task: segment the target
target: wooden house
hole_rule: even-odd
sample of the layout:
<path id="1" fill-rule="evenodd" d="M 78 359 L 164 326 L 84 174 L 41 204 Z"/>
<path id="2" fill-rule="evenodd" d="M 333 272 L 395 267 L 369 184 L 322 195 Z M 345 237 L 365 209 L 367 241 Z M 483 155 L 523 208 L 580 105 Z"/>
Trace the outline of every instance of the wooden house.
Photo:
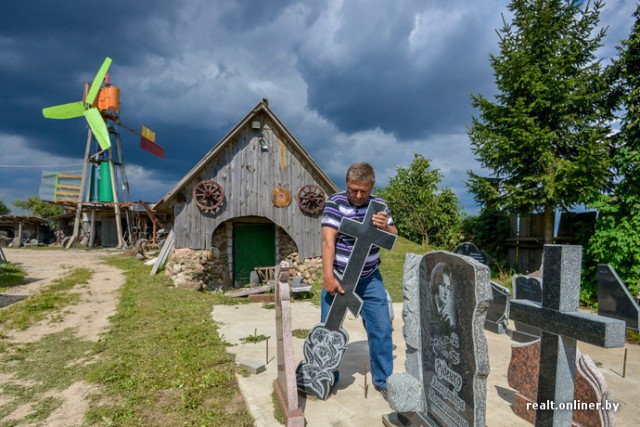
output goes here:
<path id="1" fill-rule="evenodd" d="M 262 100 L 208 152 L 153 208 L 160 212 L 173 211 L 174 218 L 175 248 L 209 249 L 224 273 L 218 279 L 220 284 L 241 286 L 249 283 L 249 274 L 255 267 L 272 266 L 296 251 L 300 260 L 321 256 L 321 212 L 327 197 L 339 190 L 268 106 L 268 100 Z"/>

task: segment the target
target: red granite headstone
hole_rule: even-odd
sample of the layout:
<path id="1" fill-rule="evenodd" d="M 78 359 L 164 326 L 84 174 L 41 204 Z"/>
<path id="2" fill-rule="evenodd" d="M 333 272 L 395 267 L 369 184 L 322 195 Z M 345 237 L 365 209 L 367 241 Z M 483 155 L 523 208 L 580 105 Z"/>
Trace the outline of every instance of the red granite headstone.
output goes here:
<path id="1" fill-rule="evenodd" d="M 299 405 L 294 362 L 292 325 L 289 284 L 289 267 L 287 261 L 282 261 L 276 269 L 276 319 L 277 351 L 277 358 L 278 372 L 274 385 L 280 406 L 287 427 L 304 427 L 305 423 L 303 412 Z"/>
<path id="2" fill-rule="evenodd" d="M 605 411 L 605 403 L 614 401 L 605 379 L 591 358 L 577 350 L 576 359 L 576 371 L 574 400 L 580 407 L 574 408 L 572 422 L 572 426 L 583 427 L 606 427 L 615 425 L 613 410 Z M 508 380 L 509 386 L 516 390 L 514 406 L 514 413 L 532 424 L 535 422 L 536 411 L 530 406 L 537 401 L 538 378 L 540 354 L 540 339 L 529 343 L 512 345 L 512 355 L 508 370 Z M 590 406 L 595 407 L 597 402 L 602 409 L 582 409 Z"/>

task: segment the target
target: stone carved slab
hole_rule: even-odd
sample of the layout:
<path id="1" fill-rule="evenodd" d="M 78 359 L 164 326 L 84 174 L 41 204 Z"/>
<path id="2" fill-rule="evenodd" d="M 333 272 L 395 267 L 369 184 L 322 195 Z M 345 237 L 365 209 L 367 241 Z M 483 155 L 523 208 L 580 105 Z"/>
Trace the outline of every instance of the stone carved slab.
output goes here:
<path id="1" fill-rule="evenodd" d="M 515 275 L 512 277 L 513 299 L 524 299 L 537 302 L 542 302 L 542 293 L 543 285 L 540 278 L 520 275 Z"/>
<path id="2" fill-rule="evenodd" d="M 576 354 L 576 373 L 574 387 L 574 402 L 580 402 L 580 408 L 573 410 L 572 425 L 578 427 L 594 427 L 615 426 L 615 417 L 612 409 L 606 410 L 607 404 L 613 401 L 613 397 L 604 377 L 591 358 L 578 350 Z M 517 392 L 515 396 L 514 411 L 517 415 L 533 424 L 535 420 L 536 412 L 532 409 L 531 404 L 535 403 L 537 395 L 540 353 L 540 339 L 529 343 L 512 345 L 512 353 L 508 371 L 508 382 L 510 387 L 514 388 Z M 600 409 L 596 409 L 596 404 L 600 405 Z"/>
<path id="3" fill-rule="evenodd" d="M 388 379 L 389 403 L 397 411 L 402 413 L 400 418 L 409 420 L 405 425 L 454 426 L 484 426 L 486 407 L 486 379 L 489 372 L 488 350 L 483 328 L 488 307 L 492 298 L 490 284 L 490 273 L 488 267 L 468 257 L 442 251 L 429 253 L 421 258 L 409 253 L 406 258 L 404 284 L 405 296 L 403 314 L 405 321 L 405 337 L 407 348 L 406 374 L 394 374 Z M 415 393 L 416 384 L 421 393 Z M 420 261 L 417 269 L 417 257 Z"/>
<path id="4" fill-rule="evenodd" d="M 619 319 L 626 322 L 626 327 L 638 330 L 640 321 L 640 308 L 637 303 L 613 268 L 607 264 L 599 264 L 597 269 L 598 287 L 598 315 Z"/>
<path id="5" fill-rule="evenodd" d="M 224 296 L 235 297 L 242 297 L 254 294 L 260 294 L 268 292 L 274 285 L 261 285 L 263 286 L 248 287 L 233 291 L 227 292 Z"/>
<path id="6" fill-rule="evenodd" d="M 274 382 L 274 386 L 280 407 L 285 419 L 286 427 L 304 427 L 305 423 L 303 412 L 299 405 L 296 382 L 293 343 L 289 282 L 289 264 L 283 260 L 276 268 L 275 274 L 276 280 L 276 327 L 277 349 L 277 378 Z"/>
<path id="7" fill-rule="evenodd" d="M 348 309 L 357 318 L 362 307 L 362 299 L 354 292 L 370 251 L 373 246 L 391 250 L 396 240 L 396 236 L 380 229 L 373 225 L 372 216 L 386 208 L 385 204 L 371 200 L 362 222 L 343 217 L 340 226 L 339 231 L 356 239 L 354 247 L 343 275 L 335 275 L 345 292 L 343 295 L 336 293 L 325 322 L 316 325 L 308 335 L 303 347 L 305 360 L 301 362 L 296 370 L 297 384 L 299 390 L 305 393 L 325 400 L 328 396 L 334 381 L 333 371 L 338 369 L 342 361 L 349 339 L 347 332 L 341 328 Z"/>
<path id="8" fill-rule="evenodd" d="M 474 243 L 469 242 L 465 242 L 460 244 L 454 249 L 454 253 L 461 255 L 469 256 L 481 263 L 485 265 L 489 265 L 492 261 L 491 257 L 484 252 L 479 249 Z"/>
<path id="9" fill-rule="evenodd" d="M 523 299 L 540 303 L 542 302 L 542 296 L 543 286 L 541 278 L 521 275 L 514 275 L 512 279 L 513 299 Z M 512 335 L 512 339 L 519 342 L 529 342 L 538 339 L 541 335 L 541 330 L 537 328 L 518 321 L 514 321 L 514 326 L 515 330 Z"/>
<path id="10" fill-rule="evenodd" d="M 511 294 L 509 289 L 494 282 L 490 282 L 492 294 L 492 300 L 489 306 L 485 323 L 485 329 L 489 330 L 495 333 L 502 334 L 506 333 L 506 331 L 508 324 Z"/>

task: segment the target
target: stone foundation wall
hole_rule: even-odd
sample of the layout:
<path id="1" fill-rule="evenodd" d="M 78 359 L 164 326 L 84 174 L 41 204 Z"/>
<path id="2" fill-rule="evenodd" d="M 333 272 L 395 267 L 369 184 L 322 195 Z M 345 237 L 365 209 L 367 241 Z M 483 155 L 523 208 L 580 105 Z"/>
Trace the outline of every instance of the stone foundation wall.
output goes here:
<path id="1" fill-rule="evenodd" d="M 222 286 L 232 286 L 229 270 L 230 269 L 229 260 L 230 249 L 228 242 L 227 227 L 221 226 L 213 232 L 212 241 L 212 252 L 213 258 L 211 267 L 212 269 L 212 283 L 208 284 L 211 289 L 216 289 Z"/>
<path id="2" fill-rule="evenodd" d="M 301 262 L 300 262 L 298 252 L 294 252 L 285 258 L 289 262 L 290 268 L 290 277 L 297 276 L 302 277 L 302 282 L 305 284 L 313 284 L 322 279 L 322 262 L 321 257 L 308 258 Z"/>
<path id="3" fill-rule="evenodd" d="M 295 253 L 297 254 L 298 249 L 296 244 L 290 236 L 281 228 L 277 227 L 277 239 L 278 251 L 277 249 L 278 256 L 278 260 L 289 260 L 289 256 Z"/>
<path id="4" fill-rule="evenodd" d="M 175 249 L 168 260 L 165 274 L 170 276 L 176 287 L 197 290 L 203 290 L 207 289 L 214 290 L 223 286 L 227 287 L 232 286 L 229 258 L 230 250 L 228 233 L 226 227 L 219 227 L 213 234 L 211 251 L 203 250 L 194 250 L 186 248 Z M 295 242 L 282 230 L 278 237 L 278 259 L 288 261 L 290 266 L 290 277 L 296 276 L 301 277 L 304 284 L 314 284 L 322 279 L 322 270 L 321 257 L 307 258 L 301 262 L 299 256 Z"/>
<path id="5" fill-rule="evenodd" d="M 186 248 L 174 249 L 168 260 L 165 275 L 170 276 L 175 286 L 181 288 L 196 290 L 203 290 L 208 287 L 213 278 L 211 273 L 213 269 L 213 253 L 207 250 L 194 250 Z"/>
<path id="6" fill-rule="evenodd" d="M 322 270 L 321 257 L 314 257 L 305 259 L 302 263 L 299 258 L 298 249 L 296 244 L 293 240 L 284 230 L 280 229 L 278 239 L 278 259 L 288 261 L 290 266 L 290 277 L 298 276 L 302 278 L 302 282 L 306 284 L 312 284 L 322 279 Z"/>

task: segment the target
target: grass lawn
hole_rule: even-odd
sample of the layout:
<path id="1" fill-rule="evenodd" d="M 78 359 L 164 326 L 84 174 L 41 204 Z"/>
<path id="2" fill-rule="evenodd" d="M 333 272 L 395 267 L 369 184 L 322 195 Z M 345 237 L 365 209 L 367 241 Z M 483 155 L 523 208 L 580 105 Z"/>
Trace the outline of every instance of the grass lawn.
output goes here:
<path id="1" fill-rule="evenodd" d="M 11 263 L 0 262 L 0 292 L 6 291 L 8 289 L 14 286 L 18 285 L 22 283 L 26 274 L 23 270 Z"/>
<path id="2" fill-rule="evenodd" d="M 75 269 L 40 292 L 0 311 L 0 374 L 5 377 L 0 402 L 0 420 L 24 405 L 31 405 L 21 424 L 39 425 L 63 403 L 59 393 L 81 380 L 96 388 L 89 397 L 89 409 L 85 418 L 86 425 L 115 426 L 250 426 L 255 424 L 241 395 L 235 378 L 236 366 L 210 315 L 213 303 L 231 303 L 224 297 L 174 288 L 169 279 L 162 275 L 149 277 L 149 268 L 133 257 L 109 259 L 109 263 L 126 271 L 126 282 L 121 291 L 121 299 L 116 315 L 112 318 L 110 331 L 96 343 L 78 339 L 71 330 L 48 335 L 38 341 L 24 344 L 9 343 L 5 336 L 9 330 L 24 329 L 51 314 L 54 319 L 77 302 L 75 289 L 90 279 L 92 273 L 85 269 Z M 2 271 L 11 275 L 24 274 L 12 269 Z M 16 425 L 14 421 L 0 423 L 1 427 Z"/>
<path id="3" fill-rule="evenodd" d="M 424 255 L 428 250 L 421 245 L 412 242 L 399 236 L 392 251 L 381 250 L 381 264 L 380 268 L 386 288 L 390 295 L 393 302 L 403 302 L 403 275 L 405 258 L 407 253 L 414 253 L 420 255 Z"/>
<path id="4" fill-rule="evenodd" d="M 242 299 L 226 298 L 218 294 L 176 289 L 165 275 L 149 276 L 149 268 L 133 257 L 112 257 L 106 262 L 126 271 L 126 282 L 121 289 L 121 299 L 109 331 L 96 343 L 80 340 L 70 331 L 49 335 L 34 343 L 9 345 L 1 332 L 10 329 L 24 329 L 52 314 L 62 313 L 77 302 L 76 286 L 81 286 L 93 275 L 89 269 L 75 269 L 40 292 L 0 312 L 0 373 L 12 378 L 3 388 L 3 394 L 8 400 L 0 404 L 0 420 L 21 405 L 31 404 L 31 412 L 24 421 L 37 424 L 43 422 L 63 401 L 57 394 L 78 381 L 84 381 L 96 387 L 90 396 L 89 409 L 85 418 L 86 425 L 131 426 L 253 426 L 254 421 L 239 390 L 235 375 L 237 367 L 210 314 L 213 304 L 242 304 Z M 386 285 L 395 302 L 402 302 L 402 274 L 406 252 L 424 253 L 420 246 L 399 237 L 393 251 L 383 251 L 382 271 Z M 7 263 L 0 273 L 4 286 L 14 286 L 24 280 L 24 272 Z M 307 296 L 318 302 L 321 288 L 320 281 Z"/>
<path id="5" fill-rule="evenodd" d="M 129 426 L 252 426 L 254 422 L 240 393 L 235 376 L 236 366 L 233 359 L 226 350 L 227 345 L 219 335 L 210 314 L 213 303 L 227 302 L 216 295 L 174 288 L 169 279 L 163 275 L 149 276 L 149 268 L 134 258 L 113 258 L 108 263 L 128 271 L 117 315 L 113 317 L 110 331 L 98 344 L 94 350 L 99 360 L 88 369 L 87 380 L 102 385 L 103 393 L 93 399 L 88 416 L 89 423 Z"/>
<path id="6" fill-rule="evenodd" d="M 60 311 L 68 306 L 77 304 L 79 301 L 79 294 L 75 292 L 70 292 L 75 286 L 79 285 L 86 284 L 93 274 L 90 270 L 83 268 L 76 268 L 62 278 L 54 280 L 51 285 L 32 297 L 26 299 L 20 303 L 12 305 L 0 311 L 0 325 L 6 328 L 15 328 L 23 330 L 45 318 L 45 316 L 53 311 Z"/>

